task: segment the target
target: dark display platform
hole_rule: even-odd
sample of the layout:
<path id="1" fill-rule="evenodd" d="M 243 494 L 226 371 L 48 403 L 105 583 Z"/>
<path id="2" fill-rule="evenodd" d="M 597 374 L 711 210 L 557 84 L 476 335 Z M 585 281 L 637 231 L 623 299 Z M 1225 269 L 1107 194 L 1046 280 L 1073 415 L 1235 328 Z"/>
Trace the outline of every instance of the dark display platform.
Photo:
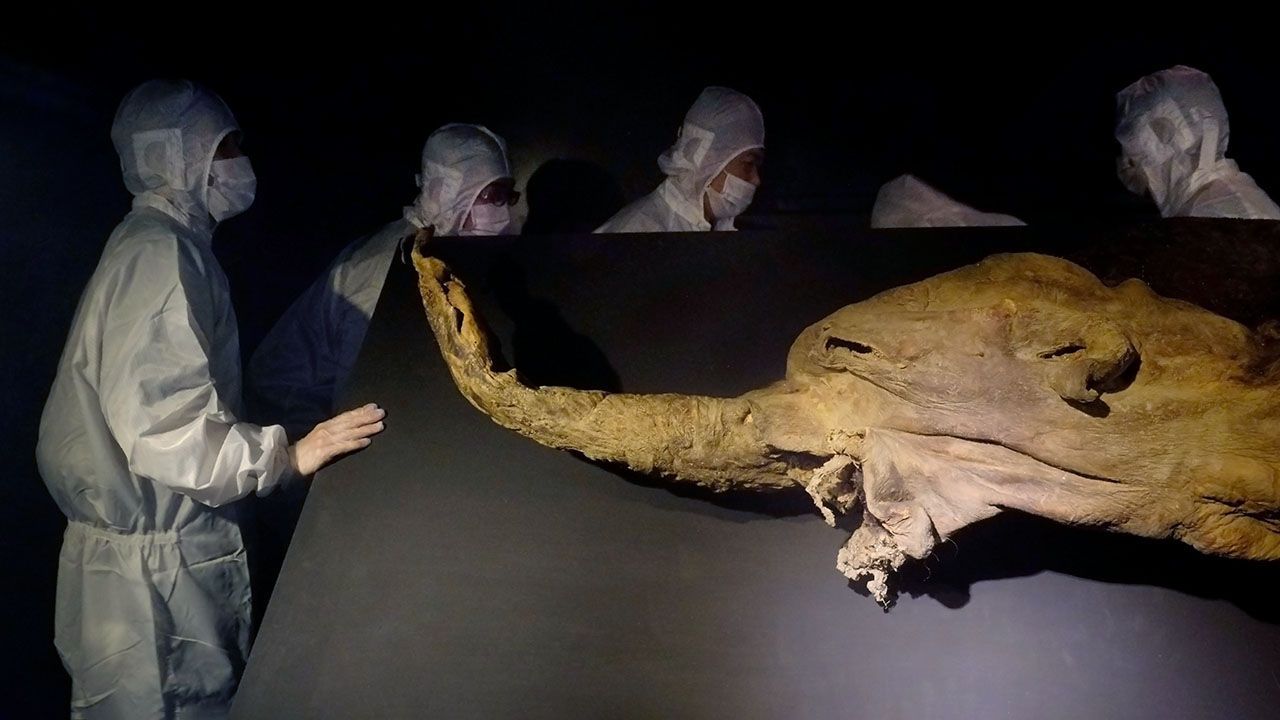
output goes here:
<path id="1" fill-rule="evenodd" d="M 1062 528 L 1034 518 L 1006 514 L 960 533 L 928 563 L 907 574 L 899 603 L 887 613 L 835 571 L 835 556 L 847 534 L 825 526 L 804 497 L 706 496 L 545 448 L 497 426 L 461 398 L 444 367 L 422 312 L 411 267 L 392 266 L 345 404 L 376 401 L 388 410 L 388 428 L 370 449 L 321 473 L 312 489 L 240 690 L 235 718 L 1274 718 L 1280 705 L 1280 567 L 1208 558 L 1175 544 Z M 804 327 L 843 305 L 999 251 L 1034 250 L 1072 257 L 1107 279 L 1141 276 L 1163 294 L 1187 298 L 1251 324 L 1280 313 L 1280 234 L 1274 224 L 1186 223 L 1089 230 L 986 229 L 909 232 L 630 236 L 438 241 L 439 252 L 468 285 L 512 361 L 534 382 L 616 390 L 734 395 L 781 378 L 790 342 Z"/>

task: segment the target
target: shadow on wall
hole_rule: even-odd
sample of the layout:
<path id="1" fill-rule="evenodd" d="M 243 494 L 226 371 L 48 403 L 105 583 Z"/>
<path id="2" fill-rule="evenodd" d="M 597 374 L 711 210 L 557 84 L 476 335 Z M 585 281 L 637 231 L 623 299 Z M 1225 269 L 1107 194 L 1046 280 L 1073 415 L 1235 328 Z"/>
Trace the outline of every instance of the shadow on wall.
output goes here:
<path id="1" fill-rule="evenodd" d="M 1170 540 L 1157 540 L 1060 525 L 1044 519 L 1012 511 L 966 528 L 937 547 L 925 562 L 905 565 L 899 583 L 900 592 L 915 598 L 926 596 L 951 609 L 961 609 L 969 603 L 973 586 L 992 580 L 1033 576 L 1047 571 L 1107 583 L 1168 588 L 1192 597 L 1227 601 L 1258 621 L 1280 625 L 1280 610 L 1275 606 L 1273 590 L 1280 581 L 1280 563 L 1228 559 L 1204 555 L 1186 545 Z M 868 595 L 862 583 L 849 583 L 856 593 Z"/>
<path id="2" fill-rule="evenodd" d="M 572 159 L 552 159 L 539 166 L 526 185 L 525 196 L 530 211 L 522 231 L 523 235 L 590 233 L 618 212 L 624 205 L 624 196 L 619 182 L 604 168 L 588 161 Z"/>

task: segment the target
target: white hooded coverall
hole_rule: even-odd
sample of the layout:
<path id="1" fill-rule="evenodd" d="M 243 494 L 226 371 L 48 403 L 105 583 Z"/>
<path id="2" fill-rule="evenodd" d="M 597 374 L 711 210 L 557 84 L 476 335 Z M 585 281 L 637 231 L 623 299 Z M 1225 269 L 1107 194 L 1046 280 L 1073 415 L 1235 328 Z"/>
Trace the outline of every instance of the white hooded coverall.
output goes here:
<path id="1" fill-rule="evenodd" d="M 1280 219 L 1280 209 L 1233 160 L 1225 158 L 1229 139 L 1228 116 L 1217 87 L 1206 73 L 1186 66 L 1178 66 L 1144 77 L 1118 93 L 1116 137 L 1122 150 L 1117 172 L 1127 188 L 1136 194 L 1149 194 L 1164 217 L 1207 217 L 1253 219 Z"/>
<path id="2" fill-rule="evenodd" d="M 37 457 L 41 475 L 68 522 L 59 559 L 54 643 L 72 679 L 72 718 L 220 718 L 226 715 L 248 652 L 251 595 L 248 570 L 233 500 L 273 489 L 289 469 L 288 440 L 281 426 L 261 427 L 238 421 L 241 398 L 238 334 L 225 277 L 210 248 L 214 226 L 207 209 L 208 182 L 215 149 L 238 124 L 218 96 L 189 82 L 150 81 L 133 90 L 120 105 L 111 131 L 134 207 L 112 234 L 79 304 L 40 423 Z"/>
<path id="3" fill-rule="evenodd" d="M 673 145 L 659 157 L 658 163 L 666 178 L 656 190 L 628 205 L 594 232 L 599 233 L 629 233 L 734 230 L 734 217 L 717 221 L 714 226 L 706 218 L 703 199 L 708 187 L 733 159 L 749 150 L 764 148 L 765 130 L 762 113 L 756 103 L 745 95 L 728 88 L 712 86 L 704 89 L 686 115 Z"/>
<path id="4" fill-rule="evenodd" d="M 872 228 L 903 228 L 987 226 L 1020 226 L 1026 224 L 1017 218 L 1006 214 L 981 212 L 955 200 L 908 173 L 882 185 L 872 210 L 870 223 Z"/>
<path id="5" fill-rule="evenodd" d="M 404 217 L 346 247 L 320 278 L 287 309 L 254 354 L 247 374 L 264 417 L 281 418 L 290 434 L 310 431 L 313 426 L 333 415 L 334 403 L 341 394 L 357 358 L 392 261 L 401 243 L 419 228 L 434 227 L 436 236 L 462 235 L 467 214 L 482 191 L 493 181 L 512 177 L 503 139 L 480 125 L 450 124 L 435 131 L 426 141 L 422 155 L 422 173 L 417 177 L 420 192 L 414 204 L 404 209 Z"/>

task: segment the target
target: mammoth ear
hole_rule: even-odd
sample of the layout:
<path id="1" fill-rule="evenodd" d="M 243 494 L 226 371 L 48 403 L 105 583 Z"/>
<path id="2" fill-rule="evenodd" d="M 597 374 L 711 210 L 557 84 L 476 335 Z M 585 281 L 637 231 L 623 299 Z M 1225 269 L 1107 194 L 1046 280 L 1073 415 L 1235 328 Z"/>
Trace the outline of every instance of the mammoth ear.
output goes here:
<path id="1" fill-rule="evenodd" d="M 1139 353 L 1119 325 L 1100 315 L 1056 309 L 1040 309 L 1020 316 L 1014 326 L 1015 354 L 1043 365 L 1046 383 L 1063 399 L 1070 402 L 1091 403 L 1098 400 L 1102 394 L 1121 390 L 1133 381 L 1140 362 Z"/>

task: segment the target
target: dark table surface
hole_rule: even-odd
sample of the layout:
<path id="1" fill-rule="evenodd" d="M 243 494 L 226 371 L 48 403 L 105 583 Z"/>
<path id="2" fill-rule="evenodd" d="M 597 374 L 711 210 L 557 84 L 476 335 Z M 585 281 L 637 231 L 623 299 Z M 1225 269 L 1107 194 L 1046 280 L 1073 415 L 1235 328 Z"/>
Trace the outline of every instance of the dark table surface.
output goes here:
<path id="1" fill-rule="evenodd" d="M 388 410 L 388 427 L 371 448 L 324 471 L 314 482 L 237 699 L 235 718 L 1274 718 L 1280 707 L 1280 611 L 1274 599 L 1280 567 L 1209 558 L 1176 544 L 1064 528 L 1033 518 L 1007 514 L 961 532 L 928 562 L 907 573 L 899 603 L 887 613 L 835 571 L 835 556 L 846 535 L 823 524 L 804 497 L 704 496 L 537 445 L 492 423 L 457 394 L 422 314 L 411 267 L 393 264 L 344 405 L 376 401 Z M 989 229 L 865 234 L 807 232 L 438 241 L 439 252 L 465 280 L 514 363 L 534 382 L 616 390 L 734 395 L 782 377 L 787 348 L 803 327 L 845 304 L 1000 251 L 1037 250 L 1074 258 L 1107 279 L 1141 276 L 1163 294 L 1187 298 L 1252 325 L 1276 313 L 1280 291 L 1280 232 L 1274 224 L 1188 223 L 1105 229 Z"/>

